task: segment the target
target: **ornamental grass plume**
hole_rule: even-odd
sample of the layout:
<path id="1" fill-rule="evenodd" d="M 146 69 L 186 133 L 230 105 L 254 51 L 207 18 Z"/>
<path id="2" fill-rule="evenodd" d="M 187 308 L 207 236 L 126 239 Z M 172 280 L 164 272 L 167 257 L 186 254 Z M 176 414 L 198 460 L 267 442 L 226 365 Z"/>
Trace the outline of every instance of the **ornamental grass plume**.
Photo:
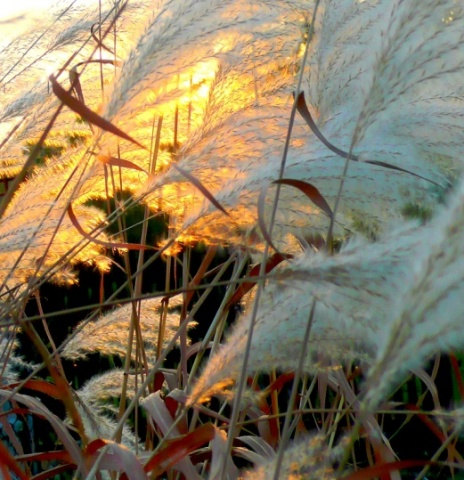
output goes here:
<path id="1" fill-rule="evenodd" d="M 373 408 L 408 370 L 418 367 L 432 354 L 437 351 L 449 351 L 462 348 L 464 344 L 463 311 L 462 297 L 464 290 L 464 249 L 462 240 L 464 232 L 464 185 L 462 181 L 448 205 L 423 233 L 423 240 L 409 263 L 409 273 L 403 286 L 396 291 L 395 300 L 389 313 L 390 321 L 380 329 L 377 355 L 368 377 L 366 387 L 366 403 L 369 408 Z"/>
<path id="2" fill-rule="evenodd" d="M 132 304 L 127 304 L 112 311 L 102 316 L 94 322 L 88 323 L 81 329 L 77 326 L 78 331 L 66 345 L 62 353 L 63 357 L 72 360 L 87 358 L 89 354 L 98 352 L 103 355 L 115 355 L 124 358 L 127 353 L 127 345 L 130 327 L 133 320 Z M 165 329 L 160 333 L 159 328 L 164 310 L 164 302 L 158 298 L 142 300 L 137 308 L 136 322 L 143 342 L 142 349 L 150 366 L 156 359 L 158 340 L 159 333 L 163 336 L 162 343 L 163 348 L 167 346 L 178 329 L 180 318 L 180 310 L 183 302 L 180 296 L 171 297 L 167 306 L 166 316 L 163 321 Z M 132 351 L 133 357 L 140 354 L 135 347 Z M 134 336 L 134 345 L 136 341 Z"/>
<path id="3" fill-rule="evenodd" d="M 0 224 L 0 256 L 1 260 L 0 277 L 3 292 L 25 285 L 29 277 L 40 276 L 46 271 L 48 277 L 64 283 L 74 282 L 74 275 L 69 267 L 79 262 L 98 266 L 104 270 L 108 270 L 108 261 L 101 255 L 102 247 L 85 239 L 77 231 L 75 226 L 65 213 L 69 200 L 67 185 L 76 167 L 75 159 L 67 164 L 60 159 L 54 159 L 43 168 L 37 170 L 18 190 L 13 200 L 9 205 Z M 105 217 L 102 211 L 94 207 L 77 204 L 75 213 L 82 228 L 88 232 L 104 224 Z M 107 239 L 106 234 L 97 229 L 101 239 Z"/>
<path id="4" fill-rule="evenodd" d="M 302 370 L 312 374 L 323 371 L 341 368 L 342 362 L 357 359 L 369 365 L 374 359 L 385 332 L 385 322 L 392 322 L 388 315 L 392 299 L 403 286 L 409 274 L 411 257 L 420 246 L 427 231 L 413 224 L 399 229 L 373 243 L 359 241 L 347 246 L 339 254 L 332 257 L 308 251 L 298 256 L 269 276 L 269 284 L 263 292 L 255 320 L 247 365 L 247 374 L 266 372 L 271 368 L 287 371 L 297 369 L 299 358 L 294 353 L 304 347 L 307 353 Z M 215 394 L 224 394 L 234 383 L 242 368 L 253 312 L 240 320 L 221 349 L 210 359 L 191 393 L 191 402 L 203 401 Z M 312 321 L 308 346 L 303 344 L 303 335 L 308 321 Z M 311 307 L 315 301 L 314 315 L 310 318 Z"/>
<path id="5" fill-rule="evenodd" d="M 266 371 L 272 368 L 291 371 L 297 368 L 299 359 L 293 352 L 304 347 L 307 353 L 302 370 L 312 373 L 340 367 L 343 361 L 357 359 L 369 370 L 365 386 L 365 399 L 368 410 L 372 410 L 381 402 L 408 372 L 418 368 L 434 353 L 461 348 L 464 344 L 464 332 L 461 319 L 464 312 L 461 300 L 464 283 L 463 269 L 464 253 L 461 240 L 464 221 L 464 184 L 460 184 L 447 207 L 443 208 L 430 224 L 421 227 L 414 225 L 400 228 L 373 244 L 360 244 L 349 247 L 333 257 L 310 253 L 302 254 L 270 277 L 270 284 L 263 294 L 254 327 L 247 365 L 247 374 Z M 207 400 L 211 395 L 227 393 L 242 369 L 251 319 L 251 315 L 241 320 L 220 351 L 209 360 L 191 395 L 190 403 Z M 303 346 L 303 333 L 309 320 L 311 324 L 309 343 Z M 310 318 L 311 305 L 315 302 L 314 315 Z"/>
<path id="6" fill-rule="evenodd" d="M 416 207 L 433 208 L 462 169 L 457 147 L 463 140 L 462 93 L 458 82 L 463 69 L 460 21 L 463 15 L 462 8 L 451 0 L 446 2 L 410 3 L 380 1 L 352 2 L 322 2 L 313 37 L 309 44 L 308 65 L 304 66 L 303 85 L 311 115 L 327 140 L 346 153 L 350 151 L 361 161 L 350 162 L 344 181 L 336 222 L 340 233 L 366 224 L 375 230 L 400 214 Z M 293 67 L 274 77 L 275 62 L 259 68 L 267 82 L 255 81 L 256 100 L 251 104 L 239 103 L 233 114 L 226 115 L 201 139 L 193 136 L 178 153 L 177 165 L 200 181 L 230 215 L 226 217 L 207 202 L 175 168 L 155 179 L 151 188 L 158 188 L 167 209 L 172 205 L 175 212 L 181 197 L 185 230 L 182 238 L 206 239 L 218 243 L 227 242 L 245 244 L 252 242 L 258 219 L 258 198 L 261 191 L 278 178 L 287 128 L 288 113 L 297 70 Z M 316 186 L 331 207 L 335 204 L 346 161 L 320 142 L 300 118 L 296 118 L 284 173 L 285 178 L 302 180 Z M 282 187 L 278 209 L 273 228 L 275 243 L 291 234 L 301 237 L 315 231 L 326 232 L 329 220 L 299 192 L 291 187 Z M 303 32 L 301 24 L 286 23 L 287 35 L 299 36 Z M 281 56 L 272 56 L 283 64 L 294 65 L 286 51 Z M 410 173 L 372 164 L 364 161 L 382 162 L 406 170 Z M 209 101 L 216 107 L 214 84 L 212 84 Z M 265 220 L 271 218 L 268 206 L 264 210 Z M 268 197 L 273 199 L 274 191 L 268 190 Z M 301 16 L 308 10 L 299 9 Z"/>
<path id="7" fill-rule="evenodd" d="M 115 402 L 119 401 L 121 394 L 121 386 L 124 380 L 124 376 L 127 375 L 123 370 L 113 369 L 102 374 L 95 375 L 79 389 L 75 392 L 79 400 L 78 405 L 80 413 L 83 419 L 86 433 L 90 439 L 107 438 L 111 438 L 114 433 L 117 429 L 117 423 L 115 419 L 118 413 L 118 409 Z M 123 429 L 122 443 L 133 450 L 138 441 L 130 428 L 126 424 Z M 133 398 L 133 393 L 136 389 L 135 376 L 131 375 L 128 381 L 128 387 L 127 392 L 129 400 Z"/>

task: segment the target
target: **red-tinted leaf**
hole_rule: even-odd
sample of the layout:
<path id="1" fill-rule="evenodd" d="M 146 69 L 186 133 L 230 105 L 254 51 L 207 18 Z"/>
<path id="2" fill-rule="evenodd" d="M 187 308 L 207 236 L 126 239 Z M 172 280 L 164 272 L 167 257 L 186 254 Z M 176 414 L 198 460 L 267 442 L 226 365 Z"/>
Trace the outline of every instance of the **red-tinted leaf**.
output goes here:
<path id="1" fill-rule="evenodd" d="M 16 461 L 2 441 L 0 443 L 0 467 L 2 472 L 5 479 L 10 478 L 9 472 L 13 473 L 22 480 L 27 480 L 28 476 L 20 469 Z"/>
<path id="2" fill-rule="evenodd" d="M 318 189 L 311 184 L 300 180 L 292 179 L 281 179 L 272 183 L 292 186 L 298 189 L 303 193 L 318 207 L 330 218 L 333 218 L 333 213 L 330 207 L 323 196 Z"/>
<path id="3" fill-rule="evenodd" d="M 144 250 L 152 248 L 144 245 L 137 244 L 127 243 L 116 243 L 106 242 L 93 237 L 85 232 L 79 223 L 73 211 L 71 203 L 68 207 L 67 212 L 72 223 L 82 236 L 88 240 L 99 245 L 101 245 L 111 249 L 115 248 L 118 249 L 118 248 L 132 250 Z"/>
<path id="4" fill-rule="evenodd" d="M 90 123 L 95 125 L 102 129 L 133 143 L 144 149 L 146 148 L 127 134 L 99 115 L 88 108 L 80 101 L 74 97 L 61 86 L 52 74 L 49 78 L 52 85 L 52 89 L 56 96 L 68 107 Z"/>
<path id="5" fill-rule="evenodd" d="M 203 184 L 195 177 L 191 174 L 180 167 L 174 164 L 173 163 L 173 167 L 177 170 L 191 182 L 194 186 L 200 190 L 200 191 L 215 207 L 226 215 L 229 216 L 227 212 L 220 204 Z"/>
<path id="6" fill-rule="evenodd" d="M 241 284 L 237 289 L 232 297 L 227 304 L 226 309 L 228 309 L 232 306 L 240 302 L 244 295 L 250 291 L 257 283 L 254 281 L 249 281 Z M 288 254 L 275 253 L 268 259 L 265 268 L 265 273 L 269 273 L 279 264 L 283 261 L 294 257 L 292 255 Z M 253 266 L 249 273 L 247 277 L 254 277 L 259 275 L 260 269 L 260 264 Z"/>
<path id="7" fill-rule="evenodd" d="M 424 415 L 421 411 L 416 405 L 412 404 L 406 404 L 405 407 L 406 409 L 415 411 L 417 412 L 417 416 L 424 424 L 437 438 L 441 443 L 445 442 L 446 438 L 443 432 L 431 419 L 428 415 Z"/>
<path id="8" fill-rule="evenodd" d="M 160 451 L 151 458 L 144 467 L 146 472 L 150 472 L 153 477 L 161 474 L 173 466 L 188 455 L 213 439 L 216 432 L 216 428 L 213 424 L 209 423 L 201 426 L 192 432 L 182 437 L 169 441 L 165 448 Z"/>
<path id="9" fill-rule="evenodd" d="M 77 443 L 71 435 L 61 419 L 60 419 L 44 406 L 41 401 L 31 396 L 20 394 L 15 394 L 14 400 L 27 406 L 30 414 L 38 415 L 46 419 L 54 430 L 67 452 L 69 452 L 74 464 L 77 465 L 82 474 L 86 473 L 85 465 L 81 450 Z M 4 390 L 0 390 L 0 397 L 6 400 L 10 400 L 10 392 Z"/>
<path id="10" fill-rule="evenodd" d="M 161 372 L 156 372 L 154 377 L 153 386 L 153 392 L 155 392 L 159 391 L 162 387 L 165 380 L 164 374 Z"/>
<path id="11" fill-rule="evenodd" d="M 52 478 L 52 479 L 57 478 L 63 478 L 58 475 L 67 471 L 74 470 L 76 469 L 75 465 L 71 464 L 66 464 L 68 465 L 61 465 L 50 469 L 44 472 L 37 475 L 35 475 L 30 479 L 33 480 L 46 480 Z"/>
<path id="12" fill-rule="evenodd" d="M 209 266 L 213 260 L 217 252 L 217 247 L 213 246 L 210 246 L 196 274 L 192 280 L 189 284 L 189 286 L 192 290 L 187 292 L 185 301 L 183 307 L 182 317 L 180 318 L 185 318 L 186 311 L 184 311 L 190 303 L 193 297 L 194 293 L 193 289 L 199 285 L 203 278 Z"/>
<path id="13" fill-rule="evenodd" d="M 293 380 L 295 376 L 294 372 L 289 372 L 291 373 L 286 373 L 279 376 L 270 386 L 266 388 L 266 395 L 267 395 L 275 391 L 280 394 L 281 389 L 288 383 Z"/>
<path id="14" fill-rule="evenodd" d="M 460 368 L 459 363 L 454 353 L 450 353 L 449 356 L 452 368 L 455 378 L 459 393 L 461 397 L 461 400 L 464 401 L 464 382 L 462 374 Z"/>
<path id="15" fill-rule="evenodd" d="M 75 465 L 74 464 L 70 455 L 68 451 L 62 450 L 64 451 L 59 451 L 41 452 L 19 455 L 16 458 L 17 461 L 28 462 L 36 461 L 40 462 L 45 461 L 59 461 L 64 462 Z"/>
<path id="16" fill-rule="evenodd" d="M 63 392 L 61 388 L 57 387 L 55 384 L 41 380 L 29 380 L 26 382 L 20 384 L 25 388 L 45 394 L 53 398 L 61 400 L 66 396 L 66 392 Z M 20 383 L 16 383 L 5 386 L 4 388 L 8 389 L 12 389 L 18 386 Z"/>

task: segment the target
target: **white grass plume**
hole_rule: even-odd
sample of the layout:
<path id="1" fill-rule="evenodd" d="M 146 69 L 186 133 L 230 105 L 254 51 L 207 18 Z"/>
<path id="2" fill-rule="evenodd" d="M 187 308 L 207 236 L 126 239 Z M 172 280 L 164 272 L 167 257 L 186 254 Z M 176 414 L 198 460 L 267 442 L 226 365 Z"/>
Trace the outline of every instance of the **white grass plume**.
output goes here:
<path id="1" fill-rule="evenodd" d="M 463 10 L 452 1 L 432 2 L 422 5 L 384 1 L 375 2 L 323 2 L 320 20 L 316 27 L 316 35 L 310 47 L 309 77 L 306 88 L 309 108 L 326 138 L 342 150 L 349 151 L 352 140 L 356 137 L 354 152 L 360 158 L 390 163 L 439 183 L 443 187 L 437 187 L 412 175 L 367 164 L 350 162 L 337 220 L 341 228 L 354 228 L 360 218 L 380 227 L 412 205 L 421 205 L 432 208 L 462 167 L 459 147 L 464 140 L 463 133 L 462 96 L 456 80 L 462 71 L 460 21 Z M 156 180 L 152 187 L 159 187 L 165 205 L 182 214 L 188 229 L 184 237 L 205 238 L 213 242 L 231 241 L 246 244 L 256 225 L 258 196 L 264 187 L 277 178 L 287 126 L 281 119 L 287 119 L 294 81 L 292 76 L 281 75 L 282 82 L 272 90 L 272 79 L 266 84 L 267 90 L 258 82 L 259 100 L 251 107 L 245 103 L 192 143 L 188 142 L 180 153 L 178 165 L 201 181 L 230 214 L 233 220 L 223 217 L 177 172 L 172 171 Z M 298 118 L 294 132 L 284 176 L 306 181 L 317 187 L 330 204 L 334 205 L 345 161 L 323 146 Z M 328 220 L 300 194 L 287 187 L 282 190 L 278 216 L 274 227 L 276 241 L 288 234 L 303 235 L 312 231 L 327 231 Z M 300 26 L 288 24 L 285 34 L 297 36 Z M 401 38 L 411 39 L 411 46 L 396 47 Z M 445 13 L 453 10 L 453 21 L 447 21 Z M 212 86 L 210 101 L 215 106 L 215 90 Z M 414 64 L 406 65 L 409 52 L 413 56 Z"/>
<path id="2" fill-rule="evenodd" d="M 114 369 L 102 374 L 95 375 L 82 387 L 76 392 L 79 401 L 76 404 L 83 421 L 84 427 L 87 435 L 91 440 L 100 438 L 109 439 L 113 436 L 117 428 L 116 418 L 118 414 L 118 409 L 115 405 L 115 400 L 119 399 L 121 395 L 121 386 L 123 383 L 125 373 L 122 370 Z M 130 448 L 134 448 L 136 444 L 136 439 L 134 433 L 124 424 L 122 440 L 123 444 Z M 128 381 L 127 398 L 131 400 L 136 390 L 135 376 L 129 375 Z"/>
<path id="3" fill-rule="evenodd" d="M 464 222 L 464 187 L 462 183 L 451 201 L 430 224 L 422 227 L 411 226 L 397 230 L 374 244 L 352 246 L 334 257 L 311 254 L 303 255 L 271 276 L 279 283 L 271 282 L 264 292 L 254 328 L 247 372 L 268 371 L 269 367 L 291 370 L 297 367 L 298 357 L 293 353 L 303 347 L 301 334 L 307 324 L 312 301 L 316 302 L 309 343 L 306 347 L 307 356 L 302 369 L 310 373 L 325 368 L 336 368 L 343 360 L 356 358 L 364 361 L 366 367 L 370 366 L 365 391 L 367 405 L 372 409 L 385 398 L 407 372 L 421 366 L 428 357 L 438 351 L 447 351 L 464 346 L 462 295 L 464 287 L 464 252 L 461 241 Z M 211 358 L 191 395 L 192 402 L 208 398 L 211 394 L 222 393 L 231 386 L 241 371 L 249 328 L 249 317 L 239 323 L 222 349 Z"/>
<path id="4" fill-rule="evenodd" d="M 426 230 L 420 246 L 409 263 L 410 271 L 405 283 L 397 292 L 389 314 L 390 322 L 382 327 L 381 338 L 375 362 L 369 373 L 366 389 L 368 406 L 374 406 L 406 372 L 421 365 L 423 361 L 436 351 L 449 351 L 464 347 L 463 307 L 462 300 L 464 292 L 464 249 L 462 241 L 464 230 L 464 184 L 462 183 L 447 207 L 432 223 L 430 228 Z"/>
<path id="5" fill-rule="evenodd" d="M 7 209 L 0 223 L 0 277 L 3 287 L 13 288 L 26 283 L 28 278 L 37 274 L 41 276 L 46 269 L 51 268 L 50 277 L 59 273 L 66 258 L 68 266 L 80 262 L 99 266 L 105 271 L 108 267 L 108 262 L 101 257 L 102 247 L 94 243 L 82 244 L 83 248 L 72 253 L 72 249 L 85 240 L 78 232 L 66 212 L 69 196 L 65 195 L 57 196 L 69 179 L 76 164 L 72 162 L 67 164 L 55 158 L 37 171 L 21 185 Z M 80 224 L 85 231 L 91 232 L 93 228 L 104 224 L 104 215 L 98 208 L 76 205 L 75 212 Z M 67 281 L 75 281 L 71 273 Z M 106 239 L 106 235 L 102 234 L 101 239 Z"/>
<path id="6" fill-rule="evenodd" d="M 251 348 L 247 365 L 247 373 L 265 372 L 272 368 L 277 368 L 285 371 L 297 369 L 299 358 L 296 354 L 303 346 L 303 336 L 314 300 L 316 305 L 312 321 L 310 338 L 303 367 L 304 371 L 311 373 L 339 367 L 344 360 L 359 359 L 369 363 L 373 361 L 387 321 L 393 295 L 402 287 L 410 269 L 409 260 L 412 254 L 420 245 L 424 231 L 414 226 L 402 229 L 373 244 L 360 243 L 331 258 L 321 254 L 307 253 L 299 256 L 288 265 L 281 267 L 270 277 L 271 281 L 263 292 L 254 326 Z M 224 393 L 234 382 L 241 370 L 249 331 L 250 315 L 240 320 L 222 348 L 208 362 L 191 395 L 192 402 L 201 401 L 216 393 Z"/>
<path id="7" fill-rule="evenodd" d="M 112 311 L 102 316 L 94 322 L 89 323 L 68 342 L 62 353 L 64 357 L 72 360 L 86 358 L 89 354 L 98 352 L 103 355 L 117 355 L 124 358 L 127 352 L 127 343 L 132 317 L 132 304 L 127 304 Z M 156 298 L 140 301 L 140 313 L 138 319 L 143 342 L 143 346 L 149 363 L 155 363 L 157 350 L 160 320 L 164 307 L 161 299 Z M 182 305 L 182 298 L 178 296 L 170 298 L 169 302 L 162 345 L 165 347 L 176 333 L 179 326 L 180 314 L 180 309 Z M 135 347 L 132 351 L 135 359 L 137 353 Z"/>

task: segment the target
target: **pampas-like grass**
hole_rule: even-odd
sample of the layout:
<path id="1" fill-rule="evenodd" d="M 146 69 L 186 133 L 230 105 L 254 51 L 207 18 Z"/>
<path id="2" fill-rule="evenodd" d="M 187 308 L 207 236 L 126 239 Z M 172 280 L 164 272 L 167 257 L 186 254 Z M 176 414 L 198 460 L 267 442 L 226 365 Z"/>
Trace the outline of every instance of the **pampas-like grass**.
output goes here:
<path id="1" fill-rule="evenodd" d="M 99 375 L 95 375 L 82 387 L 76 393 L 79 399 L 78 406 L 79 410 L 82 416 L 86 433 L 90 439 L 105 438 L 111 438 L 114 434 L 117 428 L 117 424 L 114 419 L 117 415 L 118 411 L 114 401 L 120 398 L 124 374 L 122 370 L 115 369 Z M 128 447 L 134 448 L 137 442 L 134 434 L 126 424 L 123 429 L 122 443 Z M 128 384 L 128 397 L 132 399 L 132 394 L 135 390 L 135 384 L 134 377 L 130 376 Z"/>
<path id="2" fill-rule="evenodd" d="M 431 209 L 462 167 L 456 146 L 462 144 L 462 101 L 457 80 L 462 72 L 461 33 L 458 26 L 463 11 L 452 2 L 432 2 L 427 7 L 391 2 L 323 2 L 309 54 L 309 63 L 304 83 L 310 110 L 323 134 L 333 144 L 347 152 L 355 139 L 353 153 L 362 159 L 390 163 L 439 183 L 440 187 L 408 174 L 368 164 L 350 162 L 336 220 L 341 228 L 355 229 L 361 220 L 378 228 L 413 205 L 421 205 Z M 153 187 L 159 187 L 167 209 L 173 204 L 175 212 L 181 197 L 187 229 L 183 238 L 206 238 L 213 242 L 231 241 L 246 244 L 256 231 L 258 196 L 263 188 L 278 177 L 287 127 L 288 112 L 295 83 L 293 75 L 278 74 L 279 83 L 272 84 L 274 64 L 268 66 L 268 80 L 265 89 L 260 81 L 256 82 L 257 98 L 252 107 L 245 103 L 228 117 L 223 115 L 218 125 L 199 141 L 186 144 L 179 154 L 178 165 L 201 181 L 230 214 L 232 221 L 218 212 L 175 170 L 155 180 Z M 299 119 L 294 127 L 284 177 L 307 181 L 317 187 L 331 206 L 335 205 L 345 161 L 326 148 Z M 281 193 L 277 217 L 273 228 L 276 242 L 287 234 L 304 235 L 312 231 L 327 231 L 328 220 L 300 194 L 285 186 Z M 288 35 L 298 35 L 301 26 L 288 24 Z M 293 65 L 286 54 L 280 57 L 282 64 Z M 216 106 L 214 85 L 211 90 L 210 102 Z M 411 45 L 403 39 L 411 37 Z M 447 19 L 452 10 L 452 20 Z"/>
<path id="3" fill-rule="evenodd" d="M 388 315 L 390 322 L 383 325 L 379 333 L 381 340 L 374 365 L 370 371 L 366 386 L 367 404 L 373 408 L 406 371 L 418 367 L 429 356 L 437 350 L 447 351 L 462 348 L 464 343 L 464 332 L 462 319 L 463 311 L 462 296 L 464 292 L 464 250 L 462 240 L 464 229 L 464 185 L 462 183 L 448 206 L 432 223 L 429 229 L 425 230 L 421 246 L 415 252 L 409 267 L 410 271 L 403 287 L 397 290 L 394 303 Z"/>
<path id="4" fill-rule="evenodd" d="M 419 367 L 433 353 L 463 347 L 464 333 L 461 320 L 463 312 L 461 299 L 464 281 L 461 264 L 464 260 L 461 238 L 463 225 L 464 185 L 461 184 L 448 206 L 427 226 L 402 228 L 374 244 L 354 246 L 331 258 L 313 254 L 302 255 L 271 277 L 272 281 L 263 296 L 255 323 L 246 372 L 268 371 L 270 367 L 285 370 L 297 369 L 299 359 L 292 353 L 297 349 L 306 348 L 307 356 L 303 366 L 304 371 L 312 373 L 328 368 L 338 368 L 341 361 L 356 358 L 370 368 L 365 388 L 366 401 L 369 409 L 373 409 L 409 371 Z M 191 402 L 202 401 L 230 387 L 241 372 L 249 330 L 250 317 L 241 321 L 219 353 L 210 360 L 191 395 Z M 308 321 L 312 322 L 309 344 L 304 346 L 302 333 Z M 316 306 L 313 318 L 308 317 L 314 301 Z"/>
<path id="5" fill-rule="evenodd" d="M 104 315 L 93 323 L 86 324 L 67 344 L 63 351 L 63 357 L 74 360 L 84 358 L 89 354 L 98 352 L 104 355 L 117 355 L 124 358 L 127 352 L 127 342 L 132 316 L 132 304 L 127 304 Z M 149 299 L 140 302 L 140 312 L 137 320 L 143 340 L 143 347 L 149 363 L 153 364 L 156 358 L 156 352 L 158 341 L 160 319 L 164 308 L 161 299 Z M 165 329 L 162 344 L 165 348 L 179 328 L 180 310 L 182 304 L 182 298 L 174 297 L 169 300 L 168 312 L 165 321 Z M 136 349 L 132 349 L 133 360 L 137 353 Z"/>
<path id="6" fill-rule="evenodd" d="M 57 275 L 67 261 L 67 266 L 80 262 L 97 265 L 104 270 L 108 270 L 108 261 L 101 256 L 102 247 L 94 243 L 90 243 L 81 236 L 66 213 L 70 188 L 66 186 L 76 165 L 76 157 L 73 162 L 66 163 L 56 158 L 40 169 L 20 187 L 14 198 L 8 207 L 0 224 L 0 251 L 1 259 L 0 278 L 4 289 L 11 289 L 26 283 L 28 278 L 50 270 L 49 276 Z M 76 205 L 76 213 L 79 223 L 85 231 L 90 232 L 95 228 L 104 224 L 104 213 L 95 207 Z M 72 273 L 68 272 L 68 282 L 74 282 Z M 101 232 L 101 239 L 107 239 L 106 235 Z M 72 251 L 81 244 L 80 250 Z"/>
<path id="7" fill-rule="evenodd" d="M 252 344 L 247 365 L 247 374 L 266 371 L 273 367 L 286 371 L 297 369 L 299 358 L 293 353 L 306 347 L 306 359 L 302 368 L 307 372 L 312 373 L 340 367 L 343 360 L 356 359 L 371 363 L 375 357 L 376 351 L 385 333 L 383 328 L 391 319 L 388 315 L 393 297 L 404 284 L 410 270 L 409 259 L 420 246 L 426 231 L 413 226 L 399 230 L 373 244 L 357 243 L 334 257 L 328 257 L 322 254 L 306 253 L 294 259 L 289 265 L 283 266 L 274 274 L 270 276 L 270 282 L 263 293 L 254 325 Z M 251 313 L 240 321 L 218 354 L 210 359 L 191 394 L 192 401 L 202 401 L 214 394 L 225 393 L 225 387 L 230 387 L 241 371 L 247 340 L 250 333 Z M 303 336 L 308 321 L 312 321 L 309 345 L 303 345 Z M 313 318 L 309 319 L 312 303 L 316 302 Z"/>

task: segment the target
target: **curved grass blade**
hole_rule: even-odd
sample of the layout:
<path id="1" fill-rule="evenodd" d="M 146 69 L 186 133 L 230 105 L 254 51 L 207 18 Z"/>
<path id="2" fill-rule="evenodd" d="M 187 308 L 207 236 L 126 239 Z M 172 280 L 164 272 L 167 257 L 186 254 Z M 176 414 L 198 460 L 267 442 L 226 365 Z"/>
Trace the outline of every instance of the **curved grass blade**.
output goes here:
<path id="1" fill-rule="evenodd" d="M 276 184 L 288 185 L 292 186 L 298 189 L 303 193 L 319 208 L 331 219 L 333 218 L 333 213 L 330 207 L 325 199 L 318 189 L 311 184 L 300 180 L 292 179 L 282 179 L 272 182 Z"/>
<path id="2" fill-rule="evenodd" d="M 52 89 L 55 95 L 68 107 L 90 123 L 95 125 L 102 129 L 131 142 L 144 149 L 147 149 L 145 147 L 123 131 L 87 107 L 80 101 L 73 96 L 61 86 L 53 74 L 48 77 L 52 85 Z"/>
<path id="3" fill-rule="evenodd" d="M 168 442 L 168 445 L 153 456 L 144 467 L 146 472 L 150 472 L 152 476 L 157 477 L 183 459 L 201 446 L 214 439 L 216 432 L 216 427 L 211 423 L 207 423 L 197 428 L 193 431 L 186 435 Z"/>
<path id="4" fill-rule="evenodd" d="M 445 188 L 443 185 L 433 180 L 411 171 L 386 162 L 373 160 L 360 160 L 358 156 L 351 154 L 351 155 L 335 146 L 325 138 L 316 125 L 310 113 L 305 100 L 304 92 L 301 92 L 298 96 L 296 104 L 298 111 L 311 130 L 322 143 L 333 152 L 340 156 L 340 157 L 354 161 L 358 161 L 409 174 L 433 184 L 441 188 Z"/>
<path id="5" fill-rule="evenodd" d="M 115 243 L 103 241 L 93 237 L 83 230 L 82 226 L 79 223 L 70 203 L 68 207 L 67 212 L 72 223 L 82 236 L 88 240 L 96 244 L 112 249 L 144 250 L 150 249 L 154 247 L 152 247 L 145 245 L 119 242 Z"/>
<path id="6" fill-rule="evenodd" d="M 226 305 L 225 310 L 229 309 L 234 305 L 238 304 L 246 293 L 247 293 L 255 286 L 257 282 L 253 281 L 249 281 L 241 284 L 234 293 L 233 295 Z M 270 272 L 279 264 L 283 261 L 293 258 L 293 255 L 287 254 L 282 254 L 278 252 L 269 257 L 266 263 L 265 270 L 266 274 Z M 260 275 L 261 264 L 256 264 L 250 271 L 247 277 L 255 277 Z"/>
<path id="7" fill-rule="evenodd" d="M 200 191 L 215 207 L 226 215 L 229 216 L 228 212 L 222 206 L 202 183 L 198 179 L 188 172 L 177 165 L 173 164 L 173 167 L 177 170 L 191 182 L 194 186 L 200 190 Z"/>
<path id="8" fill-rule="evenodd" d="M 28 480 L 29 477 L 20 469 L 16 461 L 3 442 L 0 442 L 0 472 L 5 479 L 12 478 L 9 472 L 12 472 L 15 476 L 21 480 Z"/>
<path id="9" fill-rule="evenodd" d="M 114 166 L 136 170 L 145 173 L 149 177 L 151 176 L 150 173 L 141 167 L 130 161 L 117 157 L 97 155 L 97 159 L 106 165 Z"/>
<path id="10" fill-rule="evenodd" d="M 258 225 L 264 238 L 270 247 L 274 249 L 278 253 L 279 251 L 273 242 L 264 220 L 264 212 L 265 198 L 267 190 L 265 186 L 261 191 L 258 201 Z"/>
<path id="11" fill-rule="evenodd" d="M 92 59 L 77 63 L 75 66 L 70 69 L 69 74 L 69 78 L 70 82 L 73 87 L 73 90 L 76 94 L 77 98 L 81 103 L 85 105 L 85 101 L 82 88 L 79 77 L 80 77 L 80 73 L 77 70 L 78 67 L 92 63 L 106 64 L 110 64 L 116 66 L 121 64 L 121 62 L 116 61 L 109 59 Z"/>
<path id="12" fill-rule="evenodd" d="M 102 42 L 100 40 L 95 33 L 95 31 L 96 27 L 100 27 L 101 24 L 99 22 L 95 23 L 91 26 L 91 35 L 94 41 L 97 43 L 98 47 L 108 52 L 112 55 L 116 55 L 114 51 L 108 47 Z"/>
<path id="13" fill-rule="evenodd" d="M 123 479 L 123 478 L 131 480 L 146 480 L 147 477 L 143 468 L 136 455 L 129 449 L 125 446 L 109 440 L 100 439 L 96 439 L 87 446 L 86 455 L 93 456 L 99 455 L 97 452 L 104 447 L 110 446 L 112 452 L 99 453 L 103 456 L 101 460 L 101 469 L 106 470 L 124 472 L 120 478 Z"/>

